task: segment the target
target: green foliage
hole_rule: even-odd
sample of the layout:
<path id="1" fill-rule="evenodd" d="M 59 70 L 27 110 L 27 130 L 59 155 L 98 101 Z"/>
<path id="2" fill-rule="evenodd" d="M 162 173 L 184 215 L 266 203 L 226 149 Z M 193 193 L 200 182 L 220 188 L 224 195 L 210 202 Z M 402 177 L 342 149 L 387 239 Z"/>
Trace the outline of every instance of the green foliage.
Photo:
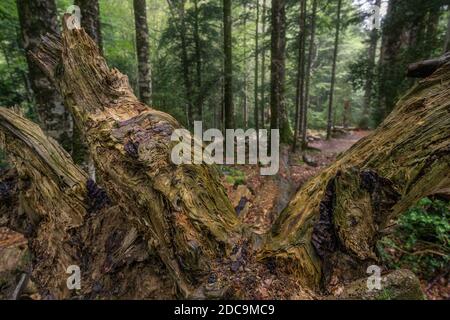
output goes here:
<path id="1" fill-rule="evenodd" d="M 234 186 L 242 185 L 245 184 L 246 180 L 245 172 L 235 168 L 226 166 L 222 166 L 222 171 L 225 175 L 226 182 Z"/>
<path id="2" fill-rule="evenodd" d="M 380 294 L 376 298 L 376 300 L 392 300 L 394 295 L 391 289 L 387 288 L 384 288 Z"/>
<path id="3" fill-rule="evenodd" d="M 152 70 L 152 103 L 155 108 L 171 114 L 185 126 L 189 96 L 195 104 L 202 105 L 204 128 L 221 127 L 223 71 L 222 0 L 198 0 L 198 9 L 196 13 L 193 0 L 185 1 L 185 24 L 189 82 L 192 86 L 192 92 L 185 93 L 184 72 L 181 59 L 180 16 L 178 10 L 170 10 L 168 2 L 159 0 L 147 0 L 147 12 L 150 42 L 150 59 Z M 363 28 L 364 15 L 360 5 L 363 1 L 343 0 L 342 13 L 342 25 L 337 63 L 333 118 L 334 125 L 342 125 L 344 116 L 343 109 L 344 102 L 349 102 L 351 106 L 350 126 L 371 127 L 383 120 L 384 111 L 379 108 L 379 89 L 391 105 L 413 82 L 404 78 L 405 66 L 410 62 L 439 54 L 444 40 L 448 13 L 443 14 L 442 0 L 399 0 L 401 12 L 384 24 L 385 33 L 392 34 L 412 21 L 420 21 L 419 26 L 423 29 L 414 45 L 399 48 L 397 59 L 381 69 L 371 70 L 367 57 L 369 31 Z M 249 127 L 254 127 L 254 84 L 255 54 L 259 54 L 259 64 L 265 51 L 265 83 L 261 83 L 262 69 L 259 65 L 259 99 L 265 98 L 266 124 L 269 119 L 270 81 L 270 0 L 266 0 L 265 33 L 259 32 L 259 49 L 255 50 L 256 1 L 236 0 L 232 8 L 233 24 L 233 82 L 235 117 L 237 127 L 244 127 L 244 106 L 247 110 Z M 15 0 L 2 0 L 0 6 L 0 105 L 20 105 L 30 117 L 36 120 L 32 93 L 27 82 L 27 63 L 19 41 L 21 37 Z M 308 127 L 314 129 L 326 128 L 333 52 L 337 1 L 318 0 L 317 32 L 311 69 Z M 99 0 L 104 53 L 109 65 L 117 68 L 128 76 L 131 86 L 136 90 L 137 82 L 137 67 L 133 7 L 133 0 Z M 287 0 L 286 5 L 286 67 L 285 100 L 290 128 L 294 126 L 298 53 L 299 1 Z M 375 77 L 370 117 L 362 116 L 363 92 L 365 82 L 372 72 Z M 202 85 L 197 86 L 197 64 L 194 31 L 198 22 Z M 437 27 L 434 33 L 428 22 L 432 17 L 429 13 L 436 8 L 440 9 Z M 73 0 L 55 0 L 60 15 L 72 4 Z M 310 30 L 310 17 L 312 1 L 308 1 L 307 34 Z M 174 6 L 180 4 L 181 0 L 171 0 Z M 260 24 L 263 9 L 260 1 Z"/>
<path id="4" fill-rule="evenodd" d="M 25 104 L 31 102 L 31 94 L 27 80 L 27 67 L 24 54 L 20 42 L 20 29 L 15 1 L 11 0 L 5 0 L 0 2 L 0 88 L 0 106 L 9 106 Z"/>
<path id="5" fill-rule="evenodd" d="M 423 198 L 416 205 L 411 208 L 399 219 L 398 224 L 393 234 L 385 237 L 380 241 L 378 246 L 380 254 L 383 260 L 389 267 L 394 268 L 405 267 L 426 278 L 431 278 L 437 274 L 447 269 L 450 261 L 450 202 L 445 202 L 441 200 L 433 200 L 429 198 Z"/>
<path id="6" fill-rule="evenodd" d="M 432 200 L 428 198 L 422 198 L 416 206 L 410 209 L 405 216 L 400 217 L 400 225 L 405 233 L 409 235 L 406 244 L 406 248 L 412 248 L 419 240 L 438 243 L 443 246 L 449 246 L 450 226 L 449 222 L 450 216 L 450 204 L 439 200 Z"/>

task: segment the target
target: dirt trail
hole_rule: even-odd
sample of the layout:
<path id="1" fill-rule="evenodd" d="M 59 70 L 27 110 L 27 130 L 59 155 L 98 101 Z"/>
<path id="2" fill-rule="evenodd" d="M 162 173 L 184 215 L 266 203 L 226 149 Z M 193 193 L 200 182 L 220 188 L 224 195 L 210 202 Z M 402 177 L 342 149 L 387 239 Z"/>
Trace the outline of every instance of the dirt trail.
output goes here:
<path id="1" fill-rule="evenodd" d="M 351 131 L 346 135 L 338 138 L 334 138 L 330 140 L 321 140 L 310 143 L 311 147 L 319 149 L 324 153 L 329 154 L 337 154 L 347 150 L 355 143 L 362 138 L 366 136 L 370 133 L 369 131 L 359 130 L 354 130 L 356 131 Z"/>
<path id="2" fill-rule="evenodd" d="M 302 152 L 291 153 L 289 147 L 282 147 L 280 151 L 280 170 L 277 176 L 260 176 L 258 167 L 246 165 L 233 166 L 234 169 L 244 173 L 246 178 L 245 181 L 239 181 L 233 185 L 227 177 L 224 178 L 224 184 L 235 208 L 240 205 L 240 215 L 243 221 L 251 226 L 254 232 L 261 234 L 268 231 L 276 217 L 288 202 L 292 193 L 323 168 L 327 166 L 334 161 L 337 155 L 351 147 L 356 142 L 370 133 L 369 131 L 350 131 L 349 133 L 338 138 L 334 138 L 328 141 L 324 140 L 320 140 L 310 143 L 311 150 L 307 152 L 307 158 L 315 163 L 315 166 L 308 165 L 303 161 Z M 246 199 L 244 208 L 242 208 L 242 198 Z"/>

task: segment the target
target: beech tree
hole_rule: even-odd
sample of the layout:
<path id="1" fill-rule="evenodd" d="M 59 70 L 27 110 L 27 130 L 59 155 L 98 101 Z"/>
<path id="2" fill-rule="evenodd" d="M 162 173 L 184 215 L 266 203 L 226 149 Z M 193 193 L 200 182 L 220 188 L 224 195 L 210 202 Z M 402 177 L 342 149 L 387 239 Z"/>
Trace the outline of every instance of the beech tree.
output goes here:
<path id="1" fill-rule="evenodd" d="M 224 107 L 225 129 L 233 129 L 235 126 L 234 114 L 233 99 L 233 87 L 232 83 L 233 79 L 232 72 L 233 65 L 232 64 L 232 0 L 223 0 L 223 16 L 224 48 Z"/>
<path id="2" fill-rule="evenodd" d="M 28 66 L 29 76 L 36 104 L 36 110 L 39 117 L 39 122 L 43 129 L 52 137 L 58 140 L 64 147 L 68 151 L 72 150 L 72 141 L 73 129 L 72 120 L 69 113 L 65 109 L 62 99 L 50 81 L 29 57 L 29 53 L 36 48 L 40 41 L 40 37 L 48 32 L 57 33 L 59 29 L 57 18 L 57 12 L 54 0 L 17 0 L 17 7 L 21 29 L 22 45 L 25 52 Z"/>
<path id="3" fill-rule="evenodd" d="M 270 97 L 271 115 L 271 129 L 280 129 L 280 141 L 283 143 L 289 143 L 292 137 L 292 134 L 287 114 L 285 102 L 285 58 L 286 36 L 286 25 L 285 0 L 272 0 L 271 27 L 272 25 L 271 42 L 271 93 Z"/>
<path id="4" fill-rule="evenodd" d="M 331 133 L 333 121 L 332 116 L 333 118 L 333 105 L 334 91 L 336 79 L 336 67 L 338 51 L 339 43 L 339 39 L 341 20 L 341 14 L 342 0 L 338 0 L 337 7 L 336 27 L 335 38 L 333 57 L 331 76 L 330 90 L 329 97 L 328 113 L 327 124 L 327 139 L 329 140 L 331 137 Z"/>
<path id="5" fill-rule="evenodd" d="M 138 70 L 139 96 L 142 102 L 151 105 L 151 69 L 149 59 L 149 34 L 147 22 L 146 0 L 133 0 L 133 4 L 135 21 L 136 44 L 138 64 Z"/>

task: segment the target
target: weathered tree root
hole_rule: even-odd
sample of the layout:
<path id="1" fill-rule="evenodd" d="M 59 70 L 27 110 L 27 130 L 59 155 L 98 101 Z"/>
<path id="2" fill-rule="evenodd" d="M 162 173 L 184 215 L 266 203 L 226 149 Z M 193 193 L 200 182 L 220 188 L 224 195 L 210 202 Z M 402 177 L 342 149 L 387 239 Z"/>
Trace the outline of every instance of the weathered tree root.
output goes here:
<path id="1" fill-rule="evenodd" d="M 43 240 L 37 243 L 34 251 L 42 266 L 36 272 L 36 278 L 52 292 L 58 292 L 62 279 L 49 276 L 48 269 L 56 263 L 58 276 L 64 272 L 63 267 L 84 255 L 93 256 L 89 274 L 99 282 L 111 268 L 101 269 L 105 265 L 122 266 L 127 256 L 129 239 L 138 248 L 132 261 L 141 261 L 137 256 L 148 254 L 160 262 L 161 274 L 154 277 L 160 280 L 167 274 L 171 278 L 162 283 L 174 283 L 183 297 L 205 297 L 204 290 L 215 271 L 228 269 L 230 260 L 235 262 L 252 255 L 247 236 L 226 196 L 213 167 L 202 165 L 175 165 L 170 161 L 171 133 L 180 125 L 171 117 L 148 107 L 137 101 L 128 84 L 127 78 L 114 69 L 110 71 L 93 42 L 83 30 L 64 30 L 61 37 L 47 35 L 33 58 L 56 84 L 86 139 L 95 163 L 97 172 L 113 206 L 100 200 L 88 202 L 89 194 L 102 194 L 95 188 L 88 187 L 86 175 L 73 165 L 69 157 L 52 141 L 43 143 L 43 138 L 22 125 L 11 126 L 7 121 L 0 122 L 7 151 L 12 154 L 21 179 L 30 181 L 26 185 L 19 183 L 20 195 L 25 194 L 29 212 L 37 212 L 38 231 Z M 382 229 L 421 197 L 448 189 L 450 185 L 450 64 L 446 63 L 421 82 L 400 101 L 394 111 L 378 129 L 342 155 L 336 162 L 300 189 L 275 223 L 259 256 L 259 263 L 281 276 L 286 275 L 306 288 L 321 292 L 363 276 L 366 266 L 377 262 L 374 246 Z M 88 222 L 89 211 L 100 212 L 118 209 L 117 216 L 104 230 L 100 226 L 103 222 Z M 129 263 L 122 274 L 126 283 L 133 267 Z M 213 289 L 220 298 L 227 285 L 225 278 L 224 284 Z M 87 298 L 101 286 L 91 285 Z M 89 246 L 73 245 L 74 241 L 79 244 L 86 240 Z M 61 288 L 58 297 L 67 297 Z M 106 291 L 105 296 L 114 296 L 114 292 Z M 101 246 L 92 244 L 98 237 Z M 148 270 L 145 263 L 140 270 Z"/>

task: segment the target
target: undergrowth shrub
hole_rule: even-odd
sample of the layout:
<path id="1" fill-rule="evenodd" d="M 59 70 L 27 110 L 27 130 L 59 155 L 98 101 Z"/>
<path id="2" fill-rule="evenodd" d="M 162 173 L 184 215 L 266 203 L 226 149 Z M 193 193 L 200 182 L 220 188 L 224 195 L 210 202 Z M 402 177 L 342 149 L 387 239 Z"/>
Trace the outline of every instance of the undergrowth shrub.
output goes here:
<path id="1" fill-rule="evenodd" d="M 382 238 L 378 244 L 378 250 L 383 261 L 389 269 L 402 268 L 406 268 L 411 270 L 424 279 L 430 279 L 447 272 L 450 261 L 450 202 L 437 199 L 423 198 L 403 215 L 399 219 L 397 225 L 391 234 Z"/>

